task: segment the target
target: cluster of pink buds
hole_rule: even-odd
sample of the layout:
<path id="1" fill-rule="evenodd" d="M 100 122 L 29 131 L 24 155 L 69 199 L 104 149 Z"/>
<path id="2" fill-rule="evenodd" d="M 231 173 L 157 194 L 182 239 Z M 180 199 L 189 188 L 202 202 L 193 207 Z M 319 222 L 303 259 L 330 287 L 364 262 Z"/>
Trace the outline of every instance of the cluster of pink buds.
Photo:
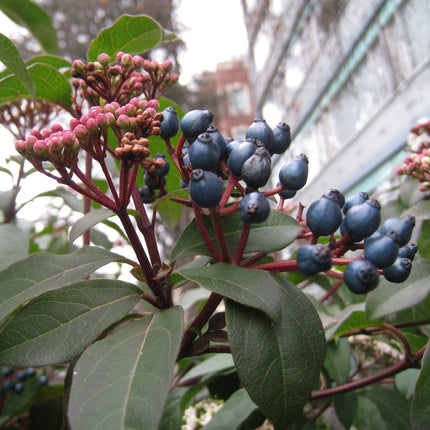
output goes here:
<path id="1" fill-rule="evenodd" d="M 116 63 L 112 65 L 110 56 L 104 53 L 99 55 L 97 61 L 86 64 L 79 60 L 74 61 L 72 67 L 73 85 L 82 100 L 88 100 L 91 104 L 95 104 L 95 97 L 101 97 L 108 102 L 116 101 L 122 105 L 125 104 L 133 98 L 143 95 L 148 99 L 158 98 L 162 94 L 178 79 L 178 75 L 171 72 L 174 63 L 168 60 L 160 64 L 155 61 L 145 60 L 139 55 L 132 55 L 119 52 L 116 56 Z"/>
<path id="2" fill-rule="evenodd" d="M 419 188 L 422 191 L 430 191 L 430 121 L 425 122 L 414 126 L 411 130 L 407 142 L 408 149 L 412 152 L 409 156 L 405 158 L 402 165 L 396 169 L 396 173 L 400 175 L 408 175 L 418 180 L 421 184 Z"/>
<path id="3" fill-rule="evenodd" d="M 41 132 L 37 130 L 32 130 L 29 135 L 25 140 L 18 140 L 15 144 L 15 148 L 21 155 L 29 160 L 37 169 L 42 170 L 42 161 L 50 161 L 59 170 L 66 168 L 73 169 L 77 162 L 79 147 L 79 141 L 71 130 L 63 130 L 62 126 L 58 124 L 54 124 L 51 129 L 46 129 Z"/>

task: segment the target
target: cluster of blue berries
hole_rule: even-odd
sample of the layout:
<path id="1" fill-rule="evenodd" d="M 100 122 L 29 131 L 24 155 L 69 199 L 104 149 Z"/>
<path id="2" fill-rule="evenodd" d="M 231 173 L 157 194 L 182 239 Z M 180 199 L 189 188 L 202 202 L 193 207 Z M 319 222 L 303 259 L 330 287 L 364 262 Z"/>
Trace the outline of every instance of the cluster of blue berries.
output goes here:
<path id="1" fill-rule="evenodd" d="M 36 376 L 36 372 L 34 368 L 28 368 L 21 370 L 16 370 L 5 366 L 2 370 L 2 381 L 0 387 L 0 394 L 4 395 L 10 392 L 10 393 L 21 394 L 24 390 L 24 383 L 27 379 L 32 378 Z M 39 377 L 39 385 L 45 385 L 49 382 L 46 376 L 43 375 Z"/>
<path id="2" fill-rule="evenodd" d="M 312 203 L 307 210 L 306 217 L 306 226 L 312 233 L 315 241 L 319 236 L 331 236 L 339 229 L 342 237 L 340 241 L 324 245 L 318 244 L 306 245 L 299 249 L 297 256 L 298 267 L 304 274 L 311 275 L 329 270 L 333 263 L 332 257 L 342 257 L 348 250 L 364 248 L 362 256 L 349 261 L 344 273 L 344 281 L 351 291 L 357 294 L 364 294 L 377 287 L 381 273 L 389 282 L 401 283 L 407 279 L 412 267 L 412 261 L 417 251 L 417 246 L 410 241 L 415 223 L 415 218 L 409 215 L 389 218 L 381 226 L 380 203 L 375 199 L 370 199 L 367 193 L 361 192 L 354 195 L 345 201 L 344 196 L 337 190 L 329 190 L 318 200 Z"/>
<path id="3" fill-rule="evenodd" d="M 164 118 L 161 124 L 161 137 L 167 141 L 181 131 L 183 140 L 177 149 L 176 155 L 182 164 L 182 186 L 188 187 L 191 200 L 198 206 L 204 208 L 213 208 L 219 205 L 222 200 L 224 192 L 223 181 L 230 177 L 237 182 L 235 186 L 241 191 L 242 198 L 238 208 L 242 220 L 247 223 L 260 223 L 267 219 L 270 212 L 270 204 L 266 197 L 259 189 L 267 184 L 272 170 L 271 155 L 284 153 L 291 144 L 291 129 L 285 122 L 279 123 L 273 130 L 262 117 L 257 117 L 246 131 L 245 140 L 234 140 L 230 138 L 224 138 L 217 128 L 212 123 L 214 116 L 209 110 L 193 110 L 186 113 L 180 121 L 173 107 L 168 107 L 162 113 Z M 302 155 L 288 167 L 282 170 L 280 181 L 285 187 L 285 192 L 294 193 L 306 183 L 307 175 L 307 157 Z M 239 179 L 247 185 L 245 189 L 240 188 Z"/>

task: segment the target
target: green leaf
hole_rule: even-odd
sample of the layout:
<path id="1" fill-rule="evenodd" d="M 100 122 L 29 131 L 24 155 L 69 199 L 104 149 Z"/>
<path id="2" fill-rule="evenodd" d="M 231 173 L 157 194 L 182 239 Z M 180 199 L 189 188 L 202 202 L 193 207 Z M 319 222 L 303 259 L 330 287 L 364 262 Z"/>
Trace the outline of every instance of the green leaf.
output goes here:
<path id="1" fill-rule="evenodd" d="M 36 98 L 55 103 L 67 109 L 71 106 L 71 87 L 66 77 L 55 68 L 49 65 L 36 63 L 27 68 L 32 78 L 36 88 Z M 0 81 L 0 105 L 25 98 L 29 98 L 29 93 L 19 79 L 15 76 L 8 76 Z"/>
<path id="2" fill-rule="evenodd" d="M 374 384 L 372 387 L 365 390 L 365 396 L 375 404 L 379 411 L 387 428 L 391 430 L 404 430 L 410 428 L 410 405 L 399 392 L 392 390 L 384 389 Z"/>
<path id="3" fill-rule="evenodd" d="M 0 273 L 0 320 L 24 302 L 45 292 L 57 289 L 80 280 L 97 269 L 111 262 L 125 260 L 117 254 L 111 253 L 100 248 L 90 247 L 84 247 L 70 254 L 58 255 L 47 253 L 32 254 L 27 258 L 11 265 Z"/>
<path id="4" fill-rule="evenodd" d="M 428 343 L 427 348 L 424 354 L 422 362 L 420 374 L 417 381 L 411 407 L 411 418 L 412 430 L 428 430 L 430 423 L 430 348 Z"/>
<path id="5" fill-rule="evenodd" d="M 425 300 L 430 293 L 430 260 L 415 258 L 411 274 L 406 282 L 402 284 L 394 284 L 389 282 L 384 279 L 381 279 L 379 286 L 373 291 L 368 294 L 366 301 L 366 312 L 369 319 L 380 318 L 411 307 L 417 305 Z"/>
<path id="6" fill-rule="evenodd" d="M 73 193 L 71 191 L 64 188 L 57 188 L 57 189 L 44 192 L 37 195 L 27 202 L 26 203 L 30 202 L 37 198 L 44 197 L 59 197 L 63 199 L 64 203 L 68 206 L 73 210 L 77 212 L 82 212 L 83 208 L 83 202 Z"/>
<path id="7" fill-rule="evenodd" d="M 278 251 L 284 248 L 293 241 L 302 228 L 293 218 L 281 211 L 272 210 L 268 218 L 265 222 L 252 225 L 245 251 L 246 252 L 264 252 L 268 253 Z M 201 236 L 196 220 L 193 219 L 183 232 L 172 252 L 171 258 L 176 260 L 185 256 L 196 255 L 210 255 L 210 254 Z M 235 212 L 234 214 L 224 219 L 223 222 L 224 231 L 229 250 L 232 256 L 235 251 L 243 229 L 243 223 L 240 218 L 239 213 Z M 203 216 L 203 220 L 206 228 L 212 241 L 215 241 L 215 234 L 209 216 Z"/>
<path id="8" fill-rule="evenodd" d="M 396 386 L 400 393 L 404 396 L 406 400 L 410 400 L 413 396 L 418 378 L 420 374 L 420 370 L 411 368 L 403 371 L 395 375 L 395 380 Z"/>
<path id="9" fill-rule="evenodd" d="M 14 225 L 9 223 L 0 225 L 0 270 L 4 269 L 13 263 L 28 257 L 29 241 L 29 235 Z"/>
<path id="10" fill-rule="evenodd" d="M 141 291 L 134 285 L 119 281 L 109 280 L 90 280 L 79 282 L 56 290 L 47 292 L 33 299 L 12 316 L 0 330 L 0 362 L 4 365 L 19 368 L 68 362 L 80 354 L 85 347 L 92 342 L 110 326 L 128 313 L 140 299 Z"/>
<path id="11" fill-rule="evenodd" d="M 276 324 L 260 311 L 242 305 L 230 300 L 226 300 L 226 320 L 233 357 L 241 381 L 251 398 L 275 426 L 280 429 L 286 428 L 296 420 L 310 396 L 310 391 L 318 384 L 320 370 L 325 358 L 325 340 L 323 328 L 317 313 L 305 295 L 296 287 L 281 277 L 276 277 L 281 289 L 281 297 L 280 301 L 282 313 L 280 322 Z"/>
<path id="12" fill-rule="evenodd" d="M 221 353 L 212 356 L 205 360 L 200 363 L 191 369 L 181 380 L 181 382 L 204 376 L 209 374 L 213 374 L 221 372 L 230 369 L 234 368 L 234 363 L 231 354 L 221 354 Z"/>
<path id="13" fill-rule="evenodd" d="M 416 204 L 414 205 L 406 211 L 405 211 L 403 215 L 409 215 L 413 216 L 418 220 L 422 220 L 429 219 L 430 217 L 430 201 L 428 200 L 421 200 Z M 416 188 L 416 183 L 414 185 Z"/>
<path id="14" fill-rule="evenodd" d="M 56 54 L 58 50 L 58 43 L 56 31 L 52 23 L 51 17 L 33 1 L 29 0 L 0 0 L 0 10 L 12 20 L 16 23 L 27 28 L 39 42 L 44 50 L 52 54 Z"/>
<path id="15" fill-rule="evenodd" d="M 107 430 L 134 429 L 157 430 L 171 384 L 174 366 L 183 332 L 183 313 L 181 308 L 176 307 L 149 315 L 122 328 L 110 336 L 91 345 L 78 360 L 74 370 L 69 401 L 68 418 L 72 429 L 87 430 Z"/>
<path id="16" fill-rule="evenodd" d="M 335 341 L 330 341 L 327 345 L 327 350 L 324 365 L 325 368 L 328 372 L 331 378 L 335 380 L 339 385 L 347 382 L 350 374 L 351 366 L 351 353 L 348 340 L 344 338 L 342 338 Z"/>
<path id="17" fill-rule="evenodd" d="M 13 43 L 4 35 L 0 33 L 0 61 L 6 66 L 8 70 L 15 75 L 17 79 L 21 82 L 30 95 L 33 100 L 36 96 L 36 89 L 34 83 L 30 74 L 21 58 L 17 49 Z"/>
<path id="18" fill-rule="evenodd" d="M 169 393 L 161 420 L 160 419 L 159 429 L 166 430 L 176 430 L 180 429 L 183 424 L 183 418 L 184 412 L 180 406 L 182 397 L 189 389 L 185 387 L 178 387 Z"/>
<path id="19" fill-rule="evenodd" d="M 421 232 L 419 237 L 417 241 L 417 243 L 419 255 L 425 258 L 429 259 L 430 257 L 430 220 L 424 220 L 422 223 L 421 228 Z"/>
<path id="20" fill-rule="evenodd" d="M 233 394 L 222 407 L 204 427 L 205 430 L 223 430 L 227 429 L 232 430 L 240 430 L 242 424 L 250 415 L 259 410 L 259 409 L 251 399 L 245 389 L 240 389 Z"/>
<path id="21" fill-rule="evenodd" d="M 375 430 L 391 430 L 386 425 L 383 418 L 375 404 L 371 400 L 366 397 L 362 396 L 358 396 L 357 403 L 357 410 L 356 419 L 354 423 L 354 427 L 358 429 Z"/>
<path id="22" fill-rule="evenodd" d="M 196 269 L 191 269 L 178 272 L 185 278 L 198 284 L 202 287 L 231 299 L 242 304 L 259 310 L 263 312 L 275 321 L 278 321 L 281 313 L 280 300 L 280 292 L 279 285 L 271 275 L 264 271 L 247 269 L 226 263 L 219 263 L 214 265 Z"/>
<path id="23" fill-rule="evenodd" d="M 98 209 L 91 211 L 80 218 L 76 222 L 72 227 L 69 234 L 69 239 L 72 244 L 77 238 L 96 225 L 101 222 L 115 215 L 111 210 L 106 209 Z"/>
<path id="24" fill-rule="evenodd" d="M 352 330 L 365 328 L 374 326 L 382 323 L 382 320 L 379 319 L 375 320 L 368 320 L 364 311 L 364 302 L 359 304 L 351 305 L 343 309 L 342 313 L 338 317 L 337 323 L 326 331 L 326 335 L 327 339 L 329 339 L 340 336 Z"/>
<path id="25" fill-rule="evenodd" d="M 349 429 L 353 423 L 357 414 L 357 397 L 356 393 L 352 392 L 347 392 L 340 395 L 336 395 L 333 399 L 336 413 L 340 421 L 345 429 Z"/>
<path id="26" fill-rule="evenodd" d="M 155 21 L 149 17 L 144 15 L 138 16 L 122 15 L 113 25 L 101 31 L 95 39 L 91 43 L 87 55 L 88 61 L 96 61 L 99 54 L 104 53 L 108 54 L 113 61 L 117 53 L 121 51 L 131 54 L 140 54 L 153 48 L 160 42 L 164 40 L 174 40 L 175 36 L 165 33 L 161 26 Z"/>

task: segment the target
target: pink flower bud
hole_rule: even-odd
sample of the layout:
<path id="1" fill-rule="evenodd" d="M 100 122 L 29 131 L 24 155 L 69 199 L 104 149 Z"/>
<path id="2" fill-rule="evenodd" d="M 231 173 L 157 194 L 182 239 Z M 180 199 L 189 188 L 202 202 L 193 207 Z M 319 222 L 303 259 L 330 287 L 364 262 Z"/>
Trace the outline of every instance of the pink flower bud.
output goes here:
<path id="1" fill-rule="evenodd" d="M 33 149 L 34 153 L 39 159 L 44 160 L 48 160 L 49 158 L 49 148 L 48 144 L 46 140 L 37 140 L 34 144 Z"/>
<path id="2" fill-rule="evenodd" d="M 78 139 L 84 142 L 88 139 L 88 131 L 85 125 L 81 124 L 80 124 L 76 126 L 73 131 L 77 139 Z"/>
<path id="3" fill-rule="evenodd" d="M 144 70 L 150 72 L 148 71 L 152 71 L 152 67 L 151 67 L 152 65 L 150 60 L 145 59 L 143 63 L 143 68 Z"/>
<path id="4" fill-rule="evenodd" d="M 101 53 L 97 58 L 97 59 L 104 67 L 108 66 L 108 65 L 110 61 L 110 57 L 109 55 L 105 53 Z"/>
<path id="5" fill-rule="evenodd" d="M 63 144 L 61 138 L 57 136 L 54 136 L 49 139 L 46 142 L 49 149 L 49 153 L 52 155 L 56 155 L 60 154 L 63 148 Z"/>
<path id="6" fill-rule="evenodd" d="M 133 66 L 136 68 L 141 68 L 143 65 L 144 60 L 143 59 L 141 56 L 137 55 L 133 56 Z"/>
<path id="7" fill-rule="evenodd" d="M 30 135 L 31 135 L 37 138 L 38 139 L 42 139 L 42 135 L 40 131 L 35 129 L 34 129 L 30 131 Z"/>
<path id="8" fill-rule="evenodd" d="M 70 129 L 74 129 L 76 126 L 80 124 L 80 121 L 78 119 L 74 118 L 72 118 L 69 123 L 69 125 Z"/>
<path id="9" fill-rule="evenodd" d="M 95 118 L 97 114 L 102 113 L 103 111 L 103 109 L 99 106 L 95 106 L 91 107 L 88 114 L 91 118 Z"/>
<path id="10" fill-rule="evenodd" d="M 151 63 L 151 67 L 153 71 L 158 71 L 160 66 L 158 62 L 154 60 L 152 60 Z"/>
<path id="11" fill-rule="evenodd" d="M 133 60 L 131 55 L 129 54 L 123 54 L 123 55 L 120 62 L 123 66 L 128 67 L 129 67 L 133 64 Z"/>
<path id="12" fill-rule="evenodd" d="M 116 56 L 116 60 L 119 64 L 121 62 L 122 56 L 125 54 L 121 51 L 117 53 Z"/>
<path id="13" fill-rule="evenodd" d="M 98 130 L 98 126 L 96 120 L 93 118 L 89 118 L 87 121 L 86 126 L 89 132 L 92 133 L 96 133 Z"/>
<path id="14" fill-rule="evenodd" d="M 136 115 L 136 106 L 133 104 L 131 103 L 129 103 L 123 107 L 124 113 L 126 115 L 131 117 Z"/>
<path id="15" fill-rule="evenodd" d="M 156 114 L 156 110 L 154 108 L 150 107 L 149 107 L 144 111 L 147 112 L 148 115 L 152 117 Z"/>
<path id="16" fill-rule="evenodd" d="M 179 78 L 179 75 L 176 73 L 171 73 L 170 76 L 170 80 L 173 84 L 173 82 L 177 82 Z"/>
<path id="17" fill-rule="evenodd" d="M 19 140 L 15 142 L 15 148 L 18 153 L 24 156 L 27 154 L 26 148 L 26 144 L 25 141 L 21 140 Z"/>
<path id="18" fill-rule="evenodd" d="M 52 132 L 54 133 L 61 132 L 63 131 L 63 127 L 59 124 L 53 124 L 51 128 Z"/>
<path id="19" fill-rule="evenodd" d="M 158 109 L 160 106 L 159 101 L 155 99 L 148 100 L 148 106 L 149 108 Z"/>
<path id="20" fill-rule="evenodd" d="M 139 100 L 138 108 L 142 110 L 144 110 L 148 107 L 148 103 L 147 100 Z"/>
<path id="21" fill-rule="evenodd" d="M 45 139 L 49 137 L 52 133 L 53 132 L 49 129 L 45 129 L 41 131 L 42 135 L 42 138 Z"/>
<path id="22" fill-rule="evenodd" d="M 117 126 L 122 129 L 131 129 L 130 124 L 130 118 L 126 115 L 122 114 L 117 118 L 116 122 Z"/>
<path id="23" fill-rule="evenodd" d="M 72 75 L 75 77 L 81 77 L 85 75 L 85 64 L 80 60 L 75 60 L 72 65 Z"/>
<path id="24" fill-rule="evenodd" d="M 173 66 L 173 62 L 170 60 L 165 60 L 160 66 L 160 67 L 163 71 L 167 71 L 167 72 L 171 70 Z"/>

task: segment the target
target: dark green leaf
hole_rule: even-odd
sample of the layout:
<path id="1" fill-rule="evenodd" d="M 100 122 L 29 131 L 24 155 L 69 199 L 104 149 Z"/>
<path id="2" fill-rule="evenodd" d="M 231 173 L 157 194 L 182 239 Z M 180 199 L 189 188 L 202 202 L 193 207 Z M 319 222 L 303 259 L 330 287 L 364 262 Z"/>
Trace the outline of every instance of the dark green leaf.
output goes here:
<path id="1" fill-rule="evenodd" d="M 91 211 L 76 221 L 76 222 L 72 227 L 69 234 L 69 239 L 72 244 L 77 238 L 96 225 L 101 222 L 115 215 L 111 210 L 106 209 L 98 209 Z"/>
<path id="2" fill-rule="evenodd" d="M 406 214 L 414 216 L 417 220 L 422 220 L 429 219 L 430 217 L 430 201 L 428 200 L 421 200 L 416 204 L 403 213 Z M 414 185 L 416 186 L 416 182 Z"/>
<path id="3" fill-rule="evenodd" d="M 88 61 L 96 61 L 99 54 L 104 53 L 108 54 L 113 61 L 117 53 L 121 51 L 131 54 L 140 54 L 153 48 L 160 42 L 164 40 L 173 40 L 174 37 L 165 34 L 160 25 L 155 21 L 149 17 L 144 15 L 138 16 L 122 15 L 113 25 L 101 31 L 95 39 L 91 43 L 87 55 Z"/>
<path id="4" fill-rule="evenodd" d="M 180 406 L 183 395 L 187 392 L 188 388 L 183 387 L 179 387 L 170 392 L 168 396 L 163 414 L 161 418 L 159 426 L 159 430 L 176 430 L 180 429 L 183 424 L 183 418 L 184 412 Z"/>
<path id="5" fill-rule="evenodd" d="M 365 390 L 365 396 L 375 404 L 379 411 L 387 428 L 391 430 L 404 430 L 409 428 L 410 424 L 410 405 L 399 392 L 392 390 L 384 389 L 374 384 L 372 387 Z M 428 429 L 428 426 L 424 428 Z"/>
<path id="6" fill-rule="evenodd" d="M 358 396 L 357 407 L 357 412 L 356 419 L 354 425 L 357 429 L 376 430 L 392 430 L 388 428 L 384 422 L 384 420 L 375 404 L 371 400 L 366 397 L 362 396 Z"/>
<path id="7" fill-rule="evenodd" d="M 334 404 L 337 416 L 345 429 L 349 429 L 353 423 L 357 414 L 357 397 L 356 393 L 352 392 L 347 392 L 340 395 L 334 396 Z"/>
<path id="8" fill-rule="evenodd" d="M 149 315 L 122 328 L 107 338 L 97 342 L 88 348 L 79 359 L 74 370 L 69 402 L 68 416 L 71 429 L 88 430 L 102 429 L 107 430 L 134 429 L 157 430 L 165 404 L 170 386 L 176 357 L 178 353 L 183 330 L 183 313 L 181 308 L 177 307 Z"/>
<path id="9" fill-rule="evenodd" d="M 378 287 L 368 294 L 366 302 L 366 312 L 369 319 L 377 318 L 389 315 L 402 310 L 409 308 L 418 304 L 425 300 L 430 293 L 430 260 L 415 258 L 413 265 L 412 271 L 407 281 L 402 284 L 393 284 L 382 278 Z"/>
<path id="10" fill-rule="evenodd" d="M 83 208 L 83 202 L 74 194 L 70 191 L 64 188 L 57 188 L 57 189 L 41 193 L 33 197 L 29 202 L 37 198 L 44 197 L 59 197 L 63 199 L 64 203 L 70 207 L 73 210 L 77 212 L 82 212 Z"/>
<path id="11" fill-rule="evenodd" d="M 223 430 L 227 429 L 232 430 L 241 430 L 241 425 L 253 412 L 260 410 L 251 399 L 245 389 L 240 389 L 233 394 L 222 407 L 204 427 L 207 430 Z"/>
<path id="12" fill-rule="evenodd" d="M 420 370 L 416 369 L 407 369 L 395 375 L 395 380 L 396 386 L 399 391 L 404 397 L 405 399 L 410 400 L 414 394 L 416 383 L 420 374 Z"/>
<path id="13" fill-rule="evenodd" d="M 45 292 L 57 289 L 80 280 L 102 266 L 114 261 L 124 261 L 123 257 L 95 247 L 85 247 L 73 253 L 64 255 L 58 255 L 47 253 L 32 254 L 26 259 L 16 262 L 0 273 L 0 320 L 24 302 Z"/>
<path id="14" fill-rule="evenodd" d="M 416 385 L 411 408 L 411 421 L 413 430 L 428 430 L 430 423 L 430 352 L 429 343 L 423 357 L 421 370 Z"/>
<path id="15" fill-rule="evenodd" d="M 192 379 L 210 374 L 213 374 L 230 369 L 234 368 L 234 363 L 231 354 L 216 354 L 203 361 L 191 369 L 180 381 L 183 382 Z"/>
<path id="16" fill-rule="evenodd" d="M 13 224 L 2 224 L 0 227 L 0 270 L 3 270 L 11 264 L 28 257 L 29 241 L 29 235 Z"/>
<path id="17" fill-rule="evenodd" d="M 17 79 L 21 82 L 30 95 L 33 100 L 36 96 L 36 89 L 34 83 L 30 74 L 21 58 L 17 49 L 13 43 L 4 35 L 0 33 L 0 60 L 7 68 L 9 72 L 14 74 Z"/>
<path id="18" fill-rule="evenodd" d="M 37 63 L 32 65 L 27 69 L 32 78 L 36 88 L 36 98 L 57 104 L 67 109 L 71 106 L 71 87 L 67 78 L 56 69 L 50 65 Z M 22 83 L 18 79 L 16 76 L 8 76 L 0 81 L 0 105 L 25 98 L 29 98 L 29 93 Z"/>
<path id="19" fill-rule="evenodd" d="M 42 294 L 31 301 L 14 314 L 0 330 L 0 362 L 4 365 L 17 368 L 32 366 L 42 366 L 50 364 L 57 364 L 69 361 L 78 355 L 86 346 L 92 342 L 111 325 L 120 319 L 130 311 L 140 299 L 141 291 L 134 285 L 112 280 L 87 280 Z"/>
<path id="20" fill-rule="evenodd" d="M 323 328 L 317 313 L 304 294 L 280 276 L 277 280 L 281 287 L 281 305 L 282 313 L 280 322 L 276 324 L 260 311 L 242 305 L 230 300 L 226 300 L 226 320 L 233 357 L 242 383 L 252 399 L 275 426 L 280 429 L 288 428 L 300 414 L 305 404 L 309 399 L 311 390 L 318 384 L 320 370 L 325 356 L 325 340 Z"/>
<path id="21" fill-rule="evenodd" d="M 0 0 L 0 7 L 1 11 L 16 23 L 27 28 L 38 41 L 46 52 L 56 54 L 58 50 L 58 43 L 56 31 L 52 23 L 51 17 L 33 1 L 29 0 Z"/>
<path id="22" fill-rule="evenodd" d="M 327 347 L 327 351 L 324 366 L 331 378 L 339 384 L 347 383 L 350 374 L 351 364 L 351 353 L 348 341 L 346 338 L 342 338 L 335 341 L 328 342 Z"/>
<path id="23" fill-rule="evenodd" d="M 271 275 L 264 271 L 247 269 L 226 263 L 219 263 L 217 264 L 197 269 L 191 269 L 178 272 L 185 278 L 198 284 L 202 287 L 222 295 L 250 307 L 260 310 L 277 322 L 281 313 L 279 284 L 274 279 Z"/>
<path id="24" fill-rule="evenodd" d="M 245 252 L 271 252 L 278 251 L 284 248 L 292 242 L 302 228 L 293 218 L 283 212 L 272 210 L 268 218 L 265 222 L 258 224 L 253 224 L 249 236 Z M 172 259 L 175 260 L 185 256 L 196 255 L 210 255 L 208 250 L 202 238 L 195 219 L 193 219 L 183 232 L 172 252 Z M 228 246 L 231 256 L 235 251 L 243 229 L 243 224 L 237 212 L 223 220 L 224 231 Z M 209 217 L 203 216 L 205 226 L 212 240 L 215 241 L 215 234 Z"/>

